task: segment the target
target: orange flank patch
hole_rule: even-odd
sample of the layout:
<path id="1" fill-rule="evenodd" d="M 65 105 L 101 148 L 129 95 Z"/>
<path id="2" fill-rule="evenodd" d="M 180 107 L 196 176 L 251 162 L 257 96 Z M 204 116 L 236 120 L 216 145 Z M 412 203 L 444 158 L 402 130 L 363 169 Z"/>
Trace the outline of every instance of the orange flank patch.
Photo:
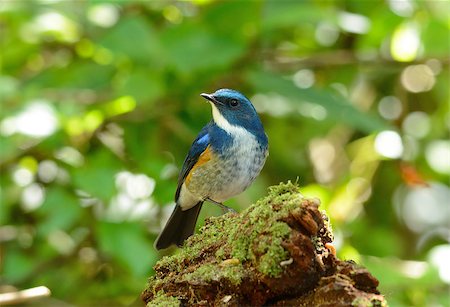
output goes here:
<path id="1" fill-rule="evenodd" d="M 185 183 L 188 185 L 194 170 L 200 166 L 206 163 L 212 159 L 213 154 L 210 148 L 210 145 L 208 145 L 206 149 L 204 151 L 199 157 L 197 161 L 192 168 L 187 176 L 185 180 Z"/>

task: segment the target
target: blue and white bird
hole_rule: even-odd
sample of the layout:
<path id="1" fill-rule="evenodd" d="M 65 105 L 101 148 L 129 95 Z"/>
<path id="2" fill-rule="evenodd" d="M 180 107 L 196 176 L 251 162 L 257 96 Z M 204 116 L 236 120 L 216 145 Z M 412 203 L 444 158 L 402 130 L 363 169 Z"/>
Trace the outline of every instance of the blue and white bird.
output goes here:
<path id="1" fill-rule="evenodd" d="M 175 196 L 176 206 L 164 228 L 156 240 L 155 245 L 156 249 L 164 249 L 174 244 L 181 246 L 186 239 L 194 233 L 197 219 L 204 201 L 209 201 L 223 206 L 222 202 L 244 191 L 255 179 L 262 169 L 268 155 L 268 139 L 255 109 L 249 99 L 239 92 L 231 89 L 221 89 L 212 94 L 200 94 L 211 103 L 213 119 L 202 129 L 193 143 L 185 160 L 178 179 L 178 185 Z"/>

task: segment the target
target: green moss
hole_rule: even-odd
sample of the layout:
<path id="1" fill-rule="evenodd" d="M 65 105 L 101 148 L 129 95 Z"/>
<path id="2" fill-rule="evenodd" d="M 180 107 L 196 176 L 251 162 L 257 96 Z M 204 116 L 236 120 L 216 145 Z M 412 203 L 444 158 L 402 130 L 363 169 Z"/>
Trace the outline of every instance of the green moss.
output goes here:
<path id="1" fill-rule="evenodd" d="M 379 299 L 367 297 L 359 297 L 355 299 L 354 299 L 351 305 L 351 306 L 364 307 L 386 307 L 387 305 L 388 304 L 384 301 L 380 301 Z"/>
<path id="2" fill-rule="evenodd" d="M 233 217 L 233 213 L 228 213 L 218 217 L 210 217 L 206 225 L 200 229 L 200 234 L 192 236 L 186 240 L 184 245 L 175 255 L 163 257 L 158 263 L 158 266 L 165 267 L 171 271 L 180 272 L 184 266 L 186 260 L 193 260 L 196 256 L 200 255 L 202 250 L 207 246 L 210 246 L 224 241 L 224 237 L 227 233 L 227 230 L 233 227 L 233 223 L 237 219 Z M 220 259 L 226 255 L 222 252 Z"/>
<path id="3" fill-rule="evenodd" d="M 258 262 L 257 268 L 260 272 L 271 277 L 275 277 L 281 274 L 283 269 L 280 265 L 281 261 L 286 260 L 288 253 L 281 245 L 282 241 L 288 237 L 291 231 L 289 226 L 281 220 L 289 215 L 289 212 L 299 207 L 303 199 L 302 195 L 300 194 L 297 186 L 289 181 L 288 183 L 284 183 L 269 188 L 268 196 L 260 200 L 241 214 L 241 221 L 231 230 L 228 238 L 228 242 L 232 247 L 231 253 L 232 257 L 244 261 L 249 260 Z"/>
<path id="4" fill-rule="evenodd" d="M 244 269 L 241 264 L 231 265 L 205 264 L 196 269 L 194 272 L 186 274 L 182 277 L 184 281 L 193 281 L 197 283 L 204 283 L 212 281 L 222 281 L 220 282 L 228 281 L 234 285 L 239 285 L 244 277 Z"/>
<path id="5" fill-rule="evenodd" d="M 215 256 L 218 261 L 223 260 L 224 260 L 226 256 L 225 249 L 223 246 L 221 247 L 216 251 Z"/>
<path id="6" fill-rule="evenodd" d="M 179 272 L 191 261 L 203 253 L 205 247 L 217 246 L 217 249 L 208 248 L 213 252 L 217 262 L 229 258 L 237 258 L 242 263 L 249 261 L 253 262 L 260 272 L 271 277 L 275 277 L 282 273 L 283 268 L 279 264 L 289 256 L 280 243 L 290 235 L 290 227 L 282 221 L 294 209 L 301 210 L 302 196 L 297 185 L 289 181 L 269 188 L 268 195 L 238 215 L 230 213 L 217 217 L 211 217 L 200 231 L 200 234 L 192 236 L 185 242 L 185 246 L 175 255 L 161 259 L 156 266 L 163 267 L 170 271 Z"/>
<path id="7" fill-rule="evenodd" d="M 161 286 L 163 284 L 163 280 L 161 279 L 159 279 L 155 276 L 151 276 L 148 280 L 148 288 L 154 290 L 152 291 L 155 296 L 158 294 L 156 293 L 155 293 Z"/>
<path id="8" fill-rule="evenodd" d="M 283 248 L 281 244 L 284 238 L 289 235 L 290 231 L 290 227 L 285 223 L 281 222 L 277 222 L 271 227 L 270 232 L 274 234 L 273 236 L 269 237 L 264 237 L 265 240 L 261 240 L 259 241 L 257 250 L 263 254 L 259 260 L 258 270 L 262 273 L 266 275 L 273 276 L 277 276 L 282 273 L 282 268 L 279 263 L 288 258 L 288 252 Z"/>
<path id="9" fill-rule="evenodd" d="M 368 298 L 364 297 L 359 297 L 353 300 L 351 305 L 353 306 L 362 307 L 368 307 L 372 306 L 370 300 Z"/>
<path id="10" fill-rule="evenodd" d="M 177 306 L 177 307 L 181 305 L 179 300 L 175 297 L 171 296 L 167 296 L 164 292 L 165 291 L 159 291 L 154 297 L 146 306 L 149 307 L 173 307 Z"/>

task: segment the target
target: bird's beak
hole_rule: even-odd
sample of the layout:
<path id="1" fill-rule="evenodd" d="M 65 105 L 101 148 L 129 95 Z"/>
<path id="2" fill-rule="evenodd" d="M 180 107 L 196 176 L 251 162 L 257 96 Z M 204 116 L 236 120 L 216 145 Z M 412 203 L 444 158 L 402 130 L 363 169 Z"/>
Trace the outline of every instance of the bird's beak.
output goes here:
<path id="1" fill-rule="evenodd" d="M 201 96 L 207 100 L 215 104 L 223 104 L 219 101 L 211 94 L 210 94 L 203 93 L 199 95 Z"/>

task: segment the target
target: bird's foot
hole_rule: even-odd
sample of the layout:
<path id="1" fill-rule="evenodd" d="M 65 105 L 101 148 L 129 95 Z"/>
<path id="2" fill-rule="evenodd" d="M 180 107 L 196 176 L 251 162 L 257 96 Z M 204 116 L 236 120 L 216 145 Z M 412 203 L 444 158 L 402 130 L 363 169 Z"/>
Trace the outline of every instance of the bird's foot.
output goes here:
<path id="1" fill-rule="evenodd" d="M 206 199 L 206 200 L 218 206 L 222 209 L 223 213 L 224 214 L 229 212 L 236 213 L 238 213 L 235 210 L 219 202 L 213 200 L 209 198 Z"/>

